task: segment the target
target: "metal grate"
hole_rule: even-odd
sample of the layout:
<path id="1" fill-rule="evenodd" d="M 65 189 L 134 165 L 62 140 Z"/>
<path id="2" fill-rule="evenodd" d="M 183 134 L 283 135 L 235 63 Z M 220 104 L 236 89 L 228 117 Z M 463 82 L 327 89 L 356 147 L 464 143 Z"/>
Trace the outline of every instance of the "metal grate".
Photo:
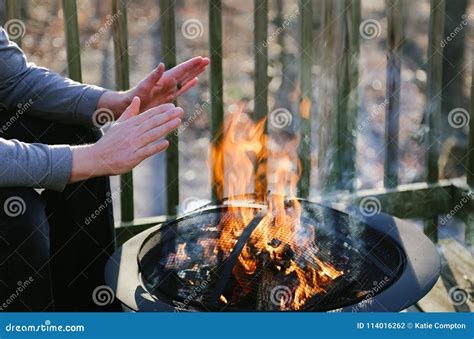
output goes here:
<path id="1" fill-rule="evenodd" d="M 275 274 L 270 285 L 262 287 L 263 276 L 273 274 L 269 267 L 258 267 L 253 275 L 245 275 L 234 268 L 222 291 L 223 298 L 215 300 L 215 292 L 222 278 L 222 268 L 229 258 L 218 249 L 217 242 L 220 236 L 221 228 L 217 225 L 232 222 L 231 218 L 238 217 L 230 215 L 227 205 L 205 209 L 168 223 L 149 236 L 141 248 L 138 259 L 145 288 L 158 298 L 170 302 L 177 301 L 202 310 L 237 311 L 272 311 L 281 309 L 272 293 L 279 293 L 285 298 L 293 298 L 294 276 L 283 276 Z M 314 241 L 317 249 L 317 257 L 323 262 L 328 263 L 344 274 L 324 286 L 325 291 L 319 292 L 309 299 L 300 310 L 307 311 L 326 311 L 356 304 L 371 295 L 378 293 L 387 288 L 397 279 L 403 268 L 403 254 L 399 248 L 390 238 L 366 225 L 352 219 L 344 213 L 306 201 L 301 201 L 303 212 L 301 217 L 302 227 L 306 230 L 313 229 Z M 311 264 L 311 255 L 306 251 L 298 259 L 306 265 Z M 256 216 L 260 209 L 254 205 L 248 208 Z"/>

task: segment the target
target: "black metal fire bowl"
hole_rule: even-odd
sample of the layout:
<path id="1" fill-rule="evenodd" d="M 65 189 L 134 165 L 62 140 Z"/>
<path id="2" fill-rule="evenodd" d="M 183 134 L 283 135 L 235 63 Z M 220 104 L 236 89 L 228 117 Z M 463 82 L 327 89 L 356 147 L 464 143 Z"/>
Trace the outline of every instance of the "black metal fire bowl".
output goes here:
<path id="1" fill-rule="evenodd" d="M 374 289 L 355 300 L 348 299 L 336 301 L 332 304 L 318 304 L 302 311 L 381 312 L 398 312 L 414 304 L 430 291 L 440 275 L 440 260 L 434 245 L 415 225 L 383 213 L 378 213 L 372 216 L 363 216 L 357 208 L 342 210 L 333 207 L 312 203 L 301 199 L 297 199 L 310 213 L 311 217 L 319 220 L 324 227 L 334 229 L 336 233 L 342 232 L 346 235 L 362 227 L 379 235 L 378 243 L 391 244 L 399 250 L 400 257 L 387 258 L 385 263 L 390 269 L 390 281 L 382 288 L 375 288 L 376 281 L 373 279 Z M 164 312 L 183 311 L 216 311 L 211 307 L 200 307 L 199 303 L 187 302 L 160 292 L 151 290 L 149 274 L 143 272 L 150 269 L 143 262 L 143 252 L 152 252 L 164 236 L 166 230 L 185 220 L 228 208 L 229 204 L 254 208 L 258 210 L 266 208 L 266 203 L 249 200 L 247 195 L 242 201 L 231 201 L 225 200 L 220 203 L 207 205 L 190 213 L 151 228 L 132 238 L 116 251 L 107 264 L 105 274 L 106 281 L 123 305 L 125 310 L 134 311 L 160 311 Z M 375 249 L 368 248 L 365 253 L 379 261 Z M 250 309 L 236 309 L 230 308 L 226 311 L 253 311 Z M 372 281 L 365 281 L 369 287 Z M 394 261 L 401 261 L 395 266 Z"/>

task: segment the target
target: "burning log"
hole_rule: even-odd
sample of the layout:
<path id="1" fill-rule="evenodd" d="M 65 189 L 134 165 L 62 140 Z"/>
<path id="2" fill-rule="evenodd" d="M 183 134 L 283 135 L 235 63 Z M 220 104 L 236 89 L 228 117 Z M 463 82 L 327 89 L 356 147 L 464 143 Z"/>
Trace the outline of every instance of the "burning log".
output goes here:
<path id="1" fill-rule="evenodd" d="M 287 257 L 282 259 L 272 258 L 271 253 L 265 250 L 259 255 L 259 259 L 256 289 L 257 296 L 256 307 L 257 310 L 266 311 L 273 311 L 284 310 L 291 307 L 290 306 L 293 301 L 293 293 L 295 286 L 295 280 L 297 277 L 295 273 L 285 274 L 286 269 L 290 266 L 290 258 L 292 255 L 288 253 Z M 286 251 L 292 251 L 288 244 L 285 243 Z M 273 244 L 278 243 L 282 243 L 278 239 L 274 239 Z"/>

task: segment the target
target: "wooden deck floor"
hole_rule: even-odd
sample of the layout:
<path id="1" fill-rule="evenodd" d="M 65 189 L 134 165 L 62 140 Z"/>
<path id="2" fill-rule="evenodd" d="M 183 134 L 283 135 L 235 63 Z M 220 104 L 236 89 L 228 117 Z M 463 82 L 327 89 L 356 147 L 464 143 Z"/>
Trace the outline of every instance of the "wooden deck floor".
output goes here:
<path id="1" fill-rule="evenodd" d="M 431 291 L 414 306 L 410 307 L 407 311 L 433 312 L 474 312 L 474 290 L 474 259 L 470 252 L 453 239 L 449 239 L 440 241 L 439 248 L 442 264 L 441 276 Z"/>

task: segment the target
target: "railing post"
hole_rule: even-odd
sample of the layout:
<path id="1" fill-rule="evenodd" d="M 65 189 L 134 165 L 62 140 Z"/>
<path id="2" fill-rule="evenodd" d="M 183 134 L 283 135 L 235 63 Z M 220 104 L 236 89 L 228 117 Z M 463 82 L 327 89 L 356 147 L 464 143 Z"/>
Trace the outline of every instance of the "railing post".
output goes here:
<path id="1" fill-rule="evenodd" d="M 76 0 L 63 0 L 64 21 L 66 41 L 67 56 L 68 68 L 69 77 L 73 80 L 80 82 L 82 81 L 80 52 L 79 33 L 77 11 Z"/>
<path id="2" fill-rule="evenodd" d="M 223 78 L 222 55 L 222 23 L 221 0 L 209 0 L 209 28 L 210 60 L 211 108 L 211 149 L 217 150 L 221 147 L 223 128 L 224 115 L 223 98 Z M 212 198 L 214 201 L 223 199 L 224 194 L 222 185 L 218 185 L 218 178 L 224 174 L 224 160 L 221 156 L 220 158 L 210 157 L 216 162 L 212 164 L 211 182 Z"/>
<path id="3" fill-rule="evenodd" d="M 321 67 L 321 80 L 317 87 L 319 90 L 320 103 L 317 116 L 318 122 L 318 129 L 317 133 L 318 137 L 318 188 L 324 191 L 328 191 L 332 190 L 332 177 L 331 164 L 335 154 L 333 147 L 333 135 L 335 131 L 334 124 L 335 126 L 335 106 L 334 108 L 335 98 L 334 71 L 333 58 L 336 42 L 336 31 L 335 27 L 336 11 L 336 3 L 331 0 L 323 0 L 322 4 L 321 37 L 321 46 L 323 46 L 321 53 L 322 58 Z"/>
<path id="4" fill-rule="evenodd" d="M 403 37 L 403 26 L 401 0 L 386 0 L 387 16 L 388 20 L 387 25 L 387 40 L 388 46 L 386 80 L 386 99 L 389 103 L 386 105 L 385 128 L 385 151 L 384 174 L 384 187 L 391 188 L 398 186 L 399 156 L 399 127 L 400 105 L 401 73 L 400 74 L 401 64 L 401 57 Z"/>
<path id="5" fill-rule="evenodd" d="M 337 108 L 337 153 L 336 157 L 338 166 L 337 171 L 338 178 L 336 184 L 337 189 L 353 191 L 355 187 L 356 169 L 355 163 L 356 153 L 356 137 L 352 136 L 356 125 L 359 106 L 357 89 L 359 81 L 359 69 L 358 71 L 360 48 L 360 39 L 359 28 L 361 21 L 361 9 L 360 0 L 347 0 L 343 3 L 342 42 L 342 52 L 343 58 L 341 64 L 342 65 L 338 79 Z"/>
<path id="6" fill-rule="evenodd" d="M 178 146 L 179 140 L 177 135 L 173 133 L 168 136 L 169 146 L 166 152 L 166 169 L 167 201 L 167 214 L 172 215 L 176 214 L 179 203 L 179 151 Z M 176 52 L 175 29 L 175 0 L 160 0 L 160 21 L 162 36 L 162 40 L 163 56 L 166 69 L 170 69 L 176 66 Z"/>
<path id="7" fill-rule="evenodd" d="M 471 102 L 470 112 L 469 133 L 468 165 L 466 171 L 467 182 L 469 186 L 471 191 L 474 189 L 474 64 L 472 64 L 471 94 L 470 102 Z M 468 247 L 474 245 L 474 213 L 468 213 L 466 218 L 464 219 L 465 223 L 465 243 Z M 474 57 L 470 59 L 474 61 Z M 474 56 L 474 54 L 470 55 Z"/>
<path id="8" fill-rule="evenodd" d="M 470 100 L 471 104 L 470 114 L 469 127 L 469 141 L 468 158 L 466 174 L 467 182 L 470 187 L 474 187 L 474 63 L 471 64 L 472 68 L 471 91 L 471 96 Z M 474 60 L 474 53 L 471 53 L 472 59 L 470 60 Z"/>
<path id="9" fill-rule="evenodd" d="M 253 117 L 256 122 L 266 118 L 268 113 L 268 76 L 267 72 L 268 64 L 268 52 L 266 43 L 268 27 L 268 0 L 254 0 L 254 43 L 255 65 L 254 98 L 254 108 Z M 265 194 L 267 190 L 268 152 L 265 136 L 262 136 L 262 150 L 257 154 L 255 180 L 255 194 L 260 195 Z M 264 134 L 267 134 L 267 122 L 265 122 Z"/>
<path id="10" fill-rule="evenodd" d="M 120 91 L 126 90 L 130 88 L 129 73 L 128 37 L 127 24 L 127 11 L 126 0 L 112 0 L 112 14 L 121 13 L 114 22 L 113 25 L 113 34 L 114 48 L 115 66 L 116 89 Z M 121 220 L 127 222 L 134 220 L 134 206 L 133 183 L 133 172 L 129 172 L 121 176 Z"/>
<path id="11" fill-rule="evenodd" d="M 346 0 L 339 2 L 335 2 L 328 0 L 324 1 L 323 28 L 325 42 L 323 68 L 322 90 L 321 97 L 322 106 L 319 115 L 319 178 L 320 185 L 324 191 L 343 190 L 353 191 L 355 184 L 356 133 L 354 133 L 358 114 L 358 64 L 360 44 L 359 31 L 361 13 L 360 0 Z"/>
<path id="12" fill-rule="evenodd" d="M 301 92 L 299 100 L 300 136 L 298 152 L 301 163 L 301 176 L 298 185 L 298 195 L 303 198 L 308 198 L 310 191 L 311 179 L 311 146 L 312 142 L 311 133 L 311 125 L 312 121 L 311 117 L 312 105 L 312 83 L 311 79 L 312 75 L 313 53 L 313 40 L 312 23 L 313 15 L 312 0 L 299 0 L 300 24 L 300 88 Z"/>
<path id="13" fill-rule="evenodd" d="M 5 0 L 5 16 L 6 22 L 13 19 L 21 20 L 21 1 L 15 0 Z M 20 35 L 16 37 L 14 37 L 10 36 L 9 38 L 13 41 L 19 46 L 21 47 L 22 40 L 22 36 Z"/>
<path id="14" fill-rule="evenodd" d="M 441 115 L 442 87 L 442 71 L 443 61 L 442 48 L 438 45 L 443 38 L 444 28 L 445 0 L 431 0 L 429 37 L 428 56 L 427 103 L 425 112 L 425 116 L 428 126 L 428 131 L 426 147 L 426 159 L 425 166 L 427 173 L 426 179 L 428 183 L 435 183 L 438 181 L 439 171 L 438 167 L 439 149 L 438 134 L 439 130 L 438 126 Z M 431 220 L 426 220 L 424 229 L 426 234 L 436 243 L 438 239 L 438 216 Z"/>

